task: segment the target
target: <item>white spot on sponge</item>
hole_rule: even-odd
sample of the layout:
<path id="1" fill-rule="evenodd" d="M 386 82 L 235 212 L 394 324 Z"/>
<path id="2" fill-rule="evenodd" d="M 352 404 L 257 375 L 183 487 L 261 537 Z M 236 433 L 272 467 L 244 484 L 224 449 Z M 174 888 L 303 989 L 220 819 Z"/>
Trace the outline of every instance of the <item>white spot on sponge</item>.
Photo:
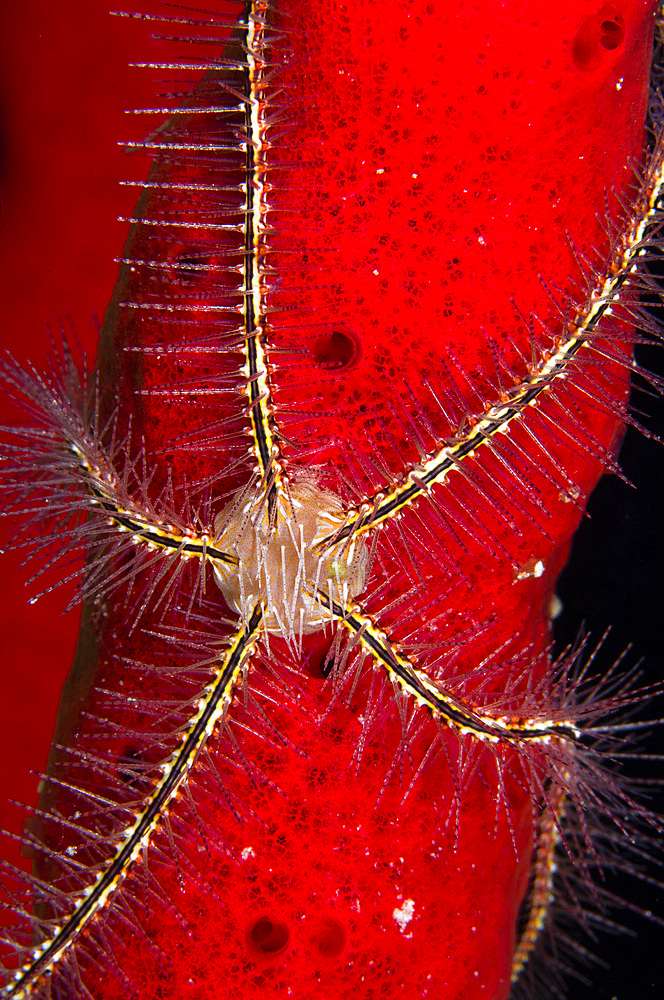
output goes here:
<path id="1" fill-rule="evenodd" d="M 393 912 L 393 918 L 400 928 L 402 934 L 406 937 L 412 937 L 412 931 L 407 933 L 406 929 L 412 920 L 414 915 L 415 905 L 415 901 L 411 899 L 405 899 L 400 908 L 395 908 Z"/>

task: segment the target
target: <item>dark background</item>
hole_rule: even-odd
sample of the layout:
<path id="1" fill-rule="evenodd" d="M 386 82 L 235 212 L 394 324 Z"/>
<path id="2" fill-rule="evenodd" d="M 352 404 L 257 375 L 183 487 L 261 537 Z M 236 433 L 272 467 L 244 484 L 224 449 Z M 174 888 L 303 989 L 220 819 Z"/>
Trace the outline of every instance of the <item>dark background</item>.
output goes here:
<path id="1" fill-rule="evenodd" d="M 599 663 L 607 667 L 631 644 L 624 666 L 631 666 L 642 659 L 644 685 L 662 680 L 664 634 L 664 401 L 636 388 L 632 392 L 632 406 L 641 412 L 645 430 L 660 440 L 650 440 L 633 429 L 627 430 L 620 458 L 622 469 L 633 485 L 627 485 L 614 475 L 603 477 L 590 500 L 587 514 L 575 538 L 570 562 L 561 576 L 557 589 L 564 609 L 555 629 L 559 648 L 572 641 L 582 627 L 598 640 L 609 626 L 612 630 L 602 646 Z M 615 915 L 634 931 L 634 935 L 604 935 L 593 952 L 611 967 L 590 969 L 591 987 L 570 983 L 569 1000 L 653 1000 L 664 996 L 664 927 L 620 909 Z M 664 889 L 641 885 L 633 879 L 622 877 L 608 880 L 617 895 L 664 917 Z M 637 348 L 638 361 L 660 376 L 664 375 L 664 353 L 661 347 Z M 664 725 L 658 725 L 644 739 L 644 749 L 651 754 L 664 753 Z M 635 775 L 660 780 L 664 774 L 664 762 L 644 762 L 634 769 Z M 643 706 L 642 717 L 656 720 L 664 715 L 664 700 L 660 696 Z M 656 799 L 660 813 L 664 808 L 664 789 L 660 786 Z M 662 880 L 662 868 L 653 867 L 650 874 Z"/>

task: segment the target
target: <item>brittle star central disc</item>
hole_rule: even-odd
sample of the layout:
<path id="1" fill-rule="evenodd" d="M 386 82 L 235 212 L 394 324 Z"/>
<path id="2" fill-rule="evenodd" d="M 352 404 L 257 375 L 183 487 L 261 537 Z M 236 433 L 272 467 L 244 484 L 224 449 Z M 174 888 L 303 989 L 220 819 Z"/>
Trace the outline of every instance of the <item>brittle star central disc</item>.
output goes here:
<path id="1" fill-rule="evenodd" d="M 276 502 L 271 507 L 262 491 L 231 503 L 215 520 L 216 544 L 237 558 L 237 566 L 214 562 L 215 578 L 228 604 L 247 621 L 257 603 L 263 607 L 263 629 L 291 637 L 316 631 L 335 618 L 332 612 L 320 602 L 317 592 L 322 591 L 344 606 L 364 590 L 367 562 L 366 544 L 360 540 L 345 540 L 320 550 L 319 543 L 337 532 L 344 525 L 345 513 L 340 500 L 332 493 L 316 485 L 309 477 L 301 476 L 282 488 L 276 489 Z"/>

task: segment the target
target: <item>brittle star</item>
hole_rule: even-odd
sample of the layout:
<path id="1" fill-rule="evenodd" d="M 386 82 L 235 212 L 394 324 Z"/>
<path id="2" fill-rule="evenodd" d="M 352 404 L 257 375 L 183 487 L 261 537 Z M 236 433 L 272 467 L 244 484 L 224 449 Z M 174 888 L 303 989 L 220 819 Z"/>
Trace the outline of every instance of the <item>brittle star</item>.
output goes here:
<path id="1" fill-rule="evenodd" d="M 16 369 L 7 368 L 6 378 L 38 403 L 60 429 L 89 508 L 97 510 L 110 528 L 140 547 L 167 554 L 173 562 L 194 560 L 211 569 L 228 607 L 238 614 L 237 627 L 217 665 L 215 676 L 201 692 L 179 745 L 165 762 L 143 809 L 126 828 L 105 868 L 81 895 L 69 916 L 33 951 L 31 962 L 16 972 L 1 996 L 27 997 L 43 973 L 53 967 L 84 928 L 102 908 L 145 847 L 211 734 L 223 724 L 261 638 L 278 633 L 297 648 L 304 635 L 334 625 L 344 630 L 389 678 L 396 689 L 457 734 L 494 746 L 508 746 L 518 753 L 533 745 L 545 753 L 552 744 L 563 758 L 581 744 L 582 730 L 572 708 L 566 717 L 494 715 L 457 697 L 425 672 L 370 618 L 359 601 L 371 569 L 367 542 L 388 522 L 424 501 L 432 487 L 442 484 L 460 466 L 539 405 L 558 380 L 566 378 L 579 352 L 603 335 L 600 322 L 615 305 L 648 244 L 648 231 L 658 215 L 664 180 L 661 152 L 657 157 L 634 207 L 633 220 L 615 245 L 605 275 L 571 317 L 552 348 L 529 371 L 528 379 L 507 389 L 437 451 L 409 470 L 402 480 L 349 507 L 317 483 L 311 472 L 291 466 L 282 453 L 272 399 L 268 359 L 269 328 L 265 325 L 259 254 L 265 226 L 262 180 L 266 125 L 261 97 L 265 24 L 257 14 L 248 17 L 245 40 L 247 59 L 243 69 L 247 139 L 246 222 L 244 264 L 244 365 L 242 369 L 251 434 L 254 477 L 245 490 L 221 511 L 207 532 L 190 525 L 183 530 L 140 502 L 119 503 L 124 474 L 90 428 L 73 420 L 67 400 L 47 381 L 28 385 Z M 556 827 L 564 807 L 565 790 L 554 790 L 540 834 L 546 875 L 550 880 Z M 551 887 L 546 882 L 514 963 L 518 973 L 546 906 Z"/>

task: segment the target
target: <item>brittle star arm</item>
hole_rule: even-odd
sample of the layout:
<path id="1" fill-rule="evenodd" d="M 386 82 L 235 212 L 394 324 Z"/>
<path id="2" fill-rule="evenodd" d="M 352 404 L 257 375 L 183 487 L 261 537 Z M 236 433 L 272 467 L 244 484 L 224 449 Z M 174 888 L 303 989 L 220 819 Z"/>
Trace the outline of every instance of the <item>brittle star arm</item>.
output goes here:
<path id="1" fill-rule="evenodd" d="M 659 221 L 664 195 L 664 143 L 655 153 L 647 179 L 635 204 L 631 222 L 616 244 L 602 278 L 566 325 L 554 348 L 545 354 L 539 364 L 532 366 L 527 380 L 503 392 L 498 400 L 487 405 L 483 413 L 474 418 L 467 429 L 458 433 L 435 454 L 410 469 L 401 483 L 389 486 L 349 508 L 345 524 L 336 532 L 321 540 L 317 545 L 320 551 L 372 530 L 415 503 L 437 483 L 442 483 L 451 471 L 501 434 L 507 432 L 511 424 L 523 416 L 529 407 L 539 405 L 556 380 L 565 378 L 573 361 L 584 347 L 592 343 L 601 319 L 612 312 L 637 266 L 638 258 L 647 252 L 648 233 Z"/>
<path id="2" fill-rule="evenodd" d="M 77 475 L 94 509 L 107 515 L 108 523 L 124 535 L 130 535 L 133 541 L 158 551 L 188 558 L 197 558 L 202 562 L 217 563 L 233 567 L 238 565 L 238 558 L 215 545 L 212 535 L 173 524 L 168 515 L 162 516 L 146 502 L 127 502 L 126 493 L 121 484 L 122 480 L 105 451 L 91 446 L 90 440 L 83 438 L 78 442 L 70 442 L 69 447 L 75 456 L 77 464 Z"/>
<path id="3" fill-rule="evenodd" d="M 171 525 L 167 525 L 138 511 L 124 508 L 106 492 L 98 480 L 87 484 L 96 505 L 108 513 L 109 521 L 123 532 L 130 534 L 132 538 L 156 549 L 168 550 L 186 557 L 196 558 L 213 563 L 217 562 L 236 567 L 238 561 L 236 557 L 216 547 L 209 536 L 204 533 L 198 535 L 191 533 L 184 534 Z"/>
<path id="4" fill-rule="evenodd" d="M 519 938 L 513 957 L 511 979 L 513 984 L 518 980 L 532 953 L 548 917 L 554 896 L 554 882 L 556 871 L 556 852 L 561 839 L 561 824 L 565 811 L 567 795 L 562 787 L 553 785 L 549 790 L 547 801 L 543 804 L 537 825 L 537 832 L 532 869 L 532 881 L 527 900 L 527 917 Z"/>
<path id="5" fill-rule="evenodd" d="M 395 686 L 414 699 L 417 704 L 428 709 L 432 715 L 461 735 L 469 735 L 491 743 L 506 742 L 516 746 L 525 742 L 545 743 L 554 738 L 577 741 L 579 733 L 572 720 L 542 719 L 493 716 L 469 707 L 421 671 L 402 654 L 383 632 L 376 628 L 369 617 L 358 607 L 346 608 L 330 595 L 319 589 L 315 598 L 332 616 L 335 621 L 355 637 L 362 647 L 385 671 Z"/>
<path id="6" fill-rule="evenodd" d="M 226 719 L 234 691 L 243 673 L 246 664 L 255 647 L 262 616 L 260 603 L 232 639 L 220 659 L 214 678 L 203 690 L 195 703 L 195 711 L 184 729 L 179 747 L 160 765 L 161 775 L 145 802 L 144 807 L 123 832 L 115 851 L 95 881 L 83 891 L 73 910 L 51 936 L 34 950 L 31 961 L 18 970 L 11 981 L 0 993 L 2 1000 L 22 1000 L 29 997 L 43 975 L 48 973 L 75 941 L 78 936 L 101 909 L 140 856 L 190 771 L 197 757 L 211 735 Z"/>
<path id="7" fill-rule="evenodd" d="M 244 341 L 245 363 L 242 373 L 246 380 L 245 392 L 247 396 L 254 455 L 261 478 L 268 486 L 268 500 L 271 511 L 275 504 L 274 492 L 280 469 L 277 460 L 280 454 L 273 412 L 264 337 L 265 294 L 262 270 L 265 236 L 267 151 L 269 147 L 267 136 L 266 103 L 263 98 L 265 66 L 265 24 L 255 13 L 257 4 L 252 2 L 244 42 L 246 50 L 246 67 L 243 72 L 244 81 L 246 148 L 246 207 L 244 241 Z"/>
<path id="8" fill-rule="evenodd" d="M 191 153 L 222 150 L 243 154 L 244 164 L 236 163 L 244 176 L 243 186 L 245 198 L 241 221 L 230 224 L 212 223 L 212 229 L 238 233 L 237 243 L 233 250 L 241 261 L 240 269 L 242 275 L 241 334 L 244 361 L 239 373 L 243 380 L 242 390 L 247 402 L 246 411 L 256 472 L 266 488 L 266 496 L 271 512 L 275 506 L 276 491 L 281 472 L 279 434 L 274 415 L 266 339 L 267 292 L 269 284 L 266 279 L 264 258 L 268 249 L 268 177 L 270 141 L 268 133 L 271 111 L 269 96 L 268 29 L 265 18 L 267 5 L 263 0 L 253 0 L 248 5 L 247 17 L 233 43 L 238 57 L 215 62 L 214 80 L 242 100 L 243 114 L 242 135 L 225 144 L 190 141 L 185 143 L 148 141 L 123 143 L 126 147 L 168 152 L 181 149 Z M 187 115 L 198 113 L 205 115 L 234 114 L 237 106 L 210 106 L 207 94 L 198 107 L 189 103 L 168 113 Z M 210 65 L 204 62 L 179 61 L 140 63 L 136 66 L 161 70 L 186 70 L 201 69 L 210 73 Z M 160 216 L 154 220 L 144 218 L 124 220 L 162 226 L 184 223 Z M 162 108 L 147 108 L 142 113 L 161 113 Z M 193 305 L 189 302 L 179 308 L 190 310 Z M 164 308 L 178 308 L 169 302 Z M 196 308 L 216 309 L 200 305 Z M 127 263 L 142 263 L 131 259 Z"/>

